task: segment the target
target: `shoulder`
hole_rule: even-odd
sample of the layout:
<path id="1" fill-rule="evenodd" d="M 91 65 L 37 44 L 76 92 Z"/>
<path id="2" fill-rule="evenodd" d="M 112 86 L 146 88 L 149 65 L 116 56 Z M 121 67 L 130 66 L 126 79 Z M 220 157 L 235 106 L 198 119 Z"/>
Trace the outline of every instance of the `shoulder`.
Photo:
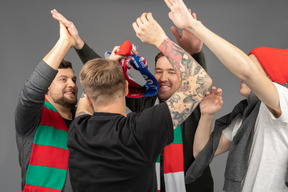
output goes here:
<path id="1" fill-rule="evenodd" d="M 274 116 L 269 110 L 262 102 L 262 104 L 260 108 L 260 111 L 264 113 L 265 113 L 265 111 L 270 114 L 271 118 L 278 121 L 283 121 L 287 123 L 288 123 L 288 107 L 287 109 L 288 103 L 288 88 L 284 86 L 277 83 L 273 83 L 275 86 L 278 92 L 280 104 L 281 112 L 281 116 L 277 118 L 275 117 Z"/>
<path id="2" fill-rule="evenodd" d="M 129 109 L 133 112 L 139 112 L 143 111 L 143 110 L 151 107 L 154 106 L 155 102 L 157 98 L 157 96 L 152 96 L 154 97 L 135 98 L 130 98 L 126 97 L 126 104 Z"/>
<path id="3" fill-rule="evenodd" d="M 92 116 L 91 115 L 84 112 L 79 112 L 81 113 L 78 113 L 74 120 L 72 122 L 70 126 L 70 127 L 77 126 L 84 126 L 86 123 L 87 125 L 87 123 Z"/>

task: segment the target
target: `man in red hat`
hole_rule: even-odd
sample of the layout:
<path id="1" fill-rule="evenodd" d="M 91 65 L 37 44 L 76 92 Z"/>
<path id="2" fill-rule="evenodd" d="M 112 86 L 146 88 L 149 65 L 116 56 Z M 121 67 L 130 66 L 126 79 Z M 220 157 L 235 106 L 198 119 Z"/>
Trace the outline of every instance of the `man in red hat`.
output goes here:
<path id="1" fill-rule="evenodd" d="M 191 17 L 187 8 L 182 0 L 164 0 L 170 9 L 169 17 L 173 21 L 175 25 L 181 29 L 187 29 L 203 41 L 206 45 L 231 72 L 241 80 L 240 90 L 239 93 L 248 99 L 242 101 L 236 105 L 231 113 L 217 120 L 216 121 L 214 130 L 210 137 L 210 124 L 204 119 L 200 120 L 197 132 L 202 132 L 202 137 L 195 138 L 194 148 L 199 145 L 200 149 L 196 149 L 194 155 L 197 156 L 193 166 L 187 171 L 192 174 L 186 178 L 186 183 L 193 182 L 201 173 L 201 169 L 211 161 L 213 156 L 229 150 L 225 174 L 225 178 L 224 191 L 268 191 L 279 192 L 288 191 L 285 180 L 287 185 L 288 151 L 288 90 L 284 85 L 288 80 L 288 72 L 287 68 L 288 60 L 288 50 L 263 47 L 259 47 L 251 51 L 248 56 L 239 49 L 215 34 L 204 26 L 202 23 Z M 203 118 L 208 116 L 202 115 Z"/>

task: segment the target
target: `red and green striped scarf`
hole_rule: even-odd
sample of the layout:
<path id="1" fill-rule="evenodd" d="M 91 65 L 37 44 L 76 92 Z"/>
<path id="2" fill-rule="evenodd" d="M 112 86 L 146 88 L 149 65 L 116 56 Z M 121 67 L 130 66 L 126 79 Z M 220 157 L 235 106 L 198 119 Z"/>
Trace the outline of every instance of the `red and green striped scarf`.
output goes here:
<path id="1" fill-rule="evenodd" d="M 27 172 L 25 186 L 23 192 L 61 192 L 65 182 L 67 172 L 68 164 L 69 152 L 67 146 L 68 133 L 68 129 L 66 125 L 64 120 L 51 103 L 46 99 L 42 112 L 41 120 L 35 135 L 30 159 Z"/>
<path id="2" fill-rule="evenodd" d="M 166 192 L 185 192 L 186 190 L 185 186 L 184 173 L 184 163 L 183 142 L 181 125 L 180 125 L 175 129 L 174 130 L 174 141 L 169 145 L 164 148 L 163 157 L 163 162 L 164 176 L 165 186 Z M 160 192 L 161 183 L 160 182 L 160 155 L 156 163 L 156 167 L 157 183 L 158 192 Z"/>

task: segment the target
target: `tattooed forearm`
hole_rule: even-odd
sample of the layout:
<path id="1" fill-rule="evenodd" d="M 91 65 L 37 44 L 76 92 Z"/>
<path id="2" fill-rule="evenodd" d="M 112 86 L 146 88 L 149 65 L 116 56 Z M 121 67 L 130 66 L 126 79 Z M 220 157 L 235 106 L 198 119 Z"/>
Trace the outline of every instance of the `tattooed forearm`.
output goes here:
<path id="1" fill-rule="evenodd" d="M 212 81 L 204 69 L 192 58 L 190 54 L 186 52 L 180 47 L 174 43 L 170 39 L 166 39 L 159 47 L 159 48 L 168 59 L 181 80 L 182 87 L 169 99 L 167 101 L 168 106 L 170 110 L 171 116 L 173 123 L 173 127 L 175 128 L 185 120 L 192 112 L 200 102 L 204 96 L 206 92 L 212 83 Z"/>

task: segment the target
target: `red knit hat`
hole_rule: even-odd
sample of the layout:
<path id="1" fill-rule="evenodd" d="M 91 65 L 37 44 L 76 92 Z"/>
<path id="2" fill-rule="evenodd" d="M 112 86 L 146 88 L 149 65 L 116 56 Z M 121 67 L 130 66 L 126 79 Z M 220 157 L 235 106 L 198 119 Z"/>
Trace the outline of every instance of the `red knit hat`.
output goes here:
<path id="1" fill-rule="evenodd" d="M 277 82 L 281 84 L 285 84 L 288 80 L 288 49 L 281 49 L 266 47 L 259 47 L 250 51 L 248 55 L 252 54 L 255 55 L 265 71 L 271 79 L 273 82 Z"/>

